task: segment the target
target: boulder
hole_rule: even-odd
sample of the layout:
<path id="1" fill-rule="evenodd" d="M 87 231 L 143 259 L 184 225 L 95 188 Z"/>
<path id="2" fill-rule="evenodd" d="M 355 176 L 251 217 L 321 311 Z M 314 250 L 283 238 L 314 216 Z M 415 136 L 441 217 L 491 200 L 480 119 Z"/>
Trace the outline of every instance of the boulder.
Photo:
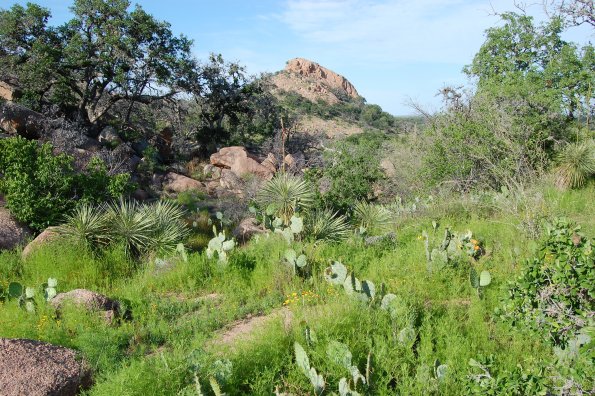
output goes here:
<path id="1" fill-rule="evenodd" d="M 221 176 L 221 168 L 211 164 L 208 164 L 203 167 L 203 174 L 209 179 L 219 179 Z"/>
<path id="2" fill-rule="evenodd" d="M 246 242 L 254 236 L 254 235 L 259 234 L 266 233 L 266 229 L 260 225 L 258 223 L 256 219 L 252 217 L 244 219 L 237 225 L 233 231 L 233 236 L 238 240 L 242 242 Z"/>
<path id="3" fill-rule="evenodd" d="M 231 169 L 236 176 L 243 176 L 249 174 L 253 174 L 265 179 L 269 179 L 274 175 L 271 171 L 257 161 L 254 157 L 250 155 L 244 147 L 238 146 L 221 148 L 218 152 L 211 155 L 210 160 L 211 164 L 218 167 Z"/>
<path id="4" fill-rule="evenodd" d="M 8 101 L 12 101 L 19 98 L 21 96 L 21 92 L 19 91 L 17 87 L 5 81 L 0 81 L 0 99 L 3 99 Z"/>
<path id="5" fill-rule="evenodd" d="M 220 186 L 225 189 L 230 190 L 237 190 L 243 188 L 243 182 L 235 173 L 230 170 L 226 169 L 221 169 L 221 177 L 219 181 Z"/>
<path id="6" fill-rule="evenodd" d="M 6 208 L 0 207 L 0 250 L 5 249 L 12 249 L 17 246 L 24 243 L 31 234 L 30 230 L 25 226 L 18 223 Z"/>
<path id="7" fill-rule="evenodd" d="M 99 143 L 105 145 L 116 146 L 122 143 L 122 140 L 116 131 L 114 127 L 110 126 L 106 126 L 100 133 L 98 139 Z"/>
<path id="8" fill-rule="evenodd" d="M 272 178 L 273 174 L 270 170 L 253 159 L 248 157 L 244 158 L 239 158 L 235 161 L 231 167 L 231 171 L 240 177 L 248 175 L 255 175 L 259 177 L 267 180 Z"/>
<path id="9" fill-rule="evenodd" d="M 210 195 L 215 195 L 217 191 L 221 186 L 219 181 L 217 180 L 215 181 L 210 181 L 206 183 L 206 185 L 207 193 Z"/>
<path id="10" fill-rule="evenodd" d="M 179 193 L 192 190 L 202 191 L 206 191 L 205 185 L 199 181 L 193 179 L 173 172 L 166 173 L 163 183 L 163 190 L 170 192 Z"/>
<path id="11" fill-rule="evenodd" d="M 231 168 L 235 161 L 240 158 L 247 158 L 248 156 L 247 150 L 243 147 L 239 146 L 234 146 L 230 147 L 225 147 L 219 150 L 218 152 L 211 155 L 210 160 L 211 164 L 220 167 Z"/>
<path id="12" fill-rule="evenodd" d="M 22 254 L 22 258 L 24 259 L 30 255 L 34 250 L 47 243 L 57 239 L 60 235 L 58 231 L 57 232 L 57 227 L 49 227 L 41 233 L 23 249 Z"/>
<path id="13" fill-rule="evenodd" d="M 9 134 L 16 134 L 31 139 L 38 139 L 44 131 L 44 128 L 48 121 L 43 115 L 19 104 L 11 102 L 0 102 L 0 128 L 7 132 Z"/>
<path id="14" fill-rule="evenodd" d="M 0 393 L 4 396 L 19 396 L 23 395 L 34 396 L 73 396 L 78 394 L 80 390 L 89 388 L 92 384 L 91 371 L 85 361 L 81 359 L 77 352 L 71 349 L 38 341 L 23 339 L 6 339 L 0 338 Z"/>
<path id="15" fill-rule="evenodd" d="M 265 159 L 261 164 L 263 166 L 269 170 L 270 172 L 275 173 L 277 170 L 278 162 L 274 154 L 270 153 L 269 153 Z"/>
<path id="16" fill-rule="evenodd" d="M 381 160 L 380 165 L 381 170 L 382 170 L 387 177 L 394 177 L 396 174 L 396 169 L 395 165 L 388 159 L 386 158 Z"/>
<path id="17" fill-rule="evenodd" d="M 58 294 L 49 302 L 58 312 L 66 303 L 70 303 L 78 307 L 82 307 L 89 311 L 97 311 L 101 312 L 105 321 L 111 324 L 118 314 L 120 309 L 120 305 L 118 301 L 110 299 L 107 297 L 99 293 L 84 289 L 77 289 L 67 292 Z"/>

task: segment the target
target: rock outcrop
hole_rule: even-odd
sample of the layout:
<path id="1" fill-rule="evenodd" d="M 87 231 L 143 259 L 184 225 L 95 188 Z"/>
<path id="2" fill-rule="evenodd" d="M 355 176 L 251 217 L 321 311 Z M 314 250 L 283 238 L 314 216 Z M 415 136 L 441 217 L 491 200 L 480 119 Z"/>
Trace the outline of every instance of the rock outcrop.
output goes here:
<path id="1" fill-rule="evenodd" d="M 31 234 L 27 227 L 18 223 L 6 208 L 0 207 L 0 250 L 5 249 L 12 249 L 17 246 L 24 243 Z"/>
<path id="2" fill-rule="evenodd" d="M 353 85 L 344 77 L 322 66 L 315 62 L 301 58 L 296 58 L 287 62 L 285 70 L 291 73 L 298 74 L 307 78 L 311 78 L 317 80 L 331 89 L 341 90 L 350 97 L 354 98 L 358 98 L 359 94 Z"/>
<path id="3" fill-rule="evenodd" d="M 44 130 L 44 128 L 48 121 L 43 115 L 16 103 L 10 102 L 0 102 L 0 128 L 7 132 L 9 134 L 16 134 L 31 139 L 38 139 Z"/>
<path id="4" fill-rule="evenodd" d="M 81 389 L 89 388 L 91 384 L 91 372 L 87 364 L 81 360 L 76 351 L 67 348 L 27 339 L 0 339 L 0 393 L 4 396 L 46 396 L 50 395 L 71 396 L 77 395 Z"/>
<path id="5" fill-rule="evenodd" d="M 223 168 L 229 168 L 236 176 L 241 177 L 250 174 L 255 175 L 264 179 L 270 179 L 274 174 L 266 167 L 261 164 L 252 156 L 250 156 L 245 148 L 240 146 L 233 146 L 220 149 L 218 152 L 211 155 L 210 160 L 211 164 Z"/>
<path id="6" fill-rule="evenodd" d="M 360 97 L 354 86 L 344 77 L 322 66 L 315 62 L 301 58 L 296 58 L 288 61 L 285 69 L 281 72 L 272 77 L 272 81 L 277 88 L 282 91 L 294 92 L 313 102 L 322 100 L 330 104 L 335 104 L 346 99 L 356 99 Z"/>

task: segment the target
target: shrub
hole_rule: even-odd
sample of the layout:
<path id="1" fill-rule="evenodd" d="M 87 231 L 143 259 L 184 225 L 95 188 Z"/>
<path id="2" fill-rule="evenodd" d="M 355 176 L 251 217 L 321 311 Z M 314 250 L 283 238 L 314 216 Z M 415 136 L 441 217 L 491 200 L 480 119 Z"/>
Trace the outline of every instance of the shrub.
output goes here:
<path id="1" fill-rule="evenodd" d="M 555 171 L 556 175 L 556 186 L 561 189 L 571 189 L 584 187 L 587 181 L 595 176 L 595 144 L 593 140 L 568 144 L 559 155 L 558 160 L 559 164 Z"/>
<path id="2" fill-rule="evenodd" d="M 256 198 L 260 206 L 270 215 L 274 215 L 284 221 L 284 225 L 288 225 L 291 218 L 297 210 L 310 208 L 314 202 L 314 195 L 309 185 L 303 179 L 284 173 L 279 173 L 272 179 L 266 183 Z"/>
<path id="3" fill-rule="evenodd" d="M 575 227 L 565 220 L 561 219 L 546 227 L 546 239 L 542 242 L 538 257 L 526 261 L 521 276 L 509 285 L 509 299 L 505 302 L 503 316 L 515 322 L 523 323 L 545 335 L 553 344 L 564 345 L 583 327 L 591 325 L 595 314 L 595 290 L 592 283 L 595 278 L 595 253 L 593 249 L 595 241 L 587 238 L 580 233 L 580 227 Z"/>
<path id="4" fill-rule="evenodd" d="M 350 234 L 350 229 L 349 224 L 345 216 L 341 215 L 337 212 L 333 212 L 327 208 L 322 210 L 315 210 L 307 216 L 305 226 L 305 231 L 304 233 L 308 239 L 315 241 L 338 242 L 348 238 Z"/>
<path id="5" fill-rule="evenodd" d="M 383 176 L 379 166 L 380 160 L 378 154 L 381 142 L 376 134 L 363 134 L 355 138 L 347 139 L 337 144 L 333 149 L 326 152 L 324 166 L 315 173 L 310 173 L 309 178 L 319 186 L 323 205 L 344 213 L 349 213 L 358 201 L 372 199 L 374 186 Z"/>
<path id="6" fill-rule="evenodd" d="M 139 204 L 134 201 L 128 201 L 121 199 L 116 203 L 112 203 L 106 207 L 102 205 L 98 206 L 83 204 L 67 217 L 67 222 L 60 227 L 61 233 L 94 247 L 102 246 L 108 244 L 119 244 L 123 246 L 127 255 L 137 257 L 148 252 L 165 253 L 170 253 L 176 249 L 178 243 L 188 235 L 188 229 L 183 220 L 184 211 L 181 207 L 170 201 L 161 201 L 151 204 Z"/>
<path id="7" fill-rule="evenodd" d="M 73 167 L 73 157 L 63 154 L 54 155 L 51 144 L 42 144 L 19 137 L 0 140 L 0 173 L 3 177 L 0 181 L 0 190 L 6 195 L 7 207 L 18 220 L 25 223 L 38 230 L 59 222 L 64 215 L 74 208 L 78 199 L 92 204 L 116 197 L 130 191 L 129 174 L 109 175 L 105 166 L 99 159 L 93 159 L 85 171 L 77 174 Z"/>

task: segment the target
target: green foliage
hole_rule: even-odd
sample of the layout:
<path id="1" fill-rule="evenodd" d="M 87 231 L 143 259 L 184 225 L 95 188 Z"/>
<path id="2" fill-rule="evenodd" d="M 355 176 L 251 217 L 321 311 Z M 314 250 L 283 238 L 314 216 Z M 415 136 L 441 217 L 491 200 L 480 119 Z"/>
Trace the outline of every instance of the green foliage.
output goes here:
<path id="1" fill-rule="evenodd" d="M 360 229 L 360 234 L 372 235 L 381 235 L 390 231 L 393 226 L 393 216 L 390 210 L 384 206 L 380 205 L 371 204 L 364 201 L 360 201 L 355 205 L 353 216 Z"/>
<path id="2" fill-rule="evenodd" d="M 358 201 L 367 201 L 373 198 L 374 185 L 384 177 L 379 167 L 380 159 L 378 153 L 380 142 L 374 135 L 363 134 L 356 139 L 348 139 L 337 143 L 332 149 L 325 152 L 325 164 L 323 168 L 309 173 L 308 177 L 311 182 L 319 187 L 321 200 L 324 206 L 337 210 L 343 213 L 349 213 Z"/>
<path id="3" fill-rule="evenodd" d="M 339 242 L 348 238 L 351 230 L 346 217 L 336 212 L 333 213 L 330 209 L 316 209 L 316 210 L 309 212 L 306 218 L 305 229 L 304 233 L 307 239 L 316 242 Z"/>
<path id="4" fill-rule="evenodd" d="M 39 230 L 58 223 L 66 213 L 73 209 L 79 200 L 91 203 L 96 203 L 120 196 L 130 191 L 129 174 L 109 176 L 105 166 L 99 159 L 92 160 L 87 169 L 80 173 L 76 173 L 73 168 L 73 158 L 65 154 L 54 155 L 50 144 L 39 145 L 35 142 L 19 137 L 0 140 L 0 173 L 4 174 L 0 182 L 0 191 L 5 192 L 8 208 L 18 220 L 28 224 L 33 228 Z"/>
<path id="5" fill-rule="evenodd" d="M 420 239 L 424 239 L 424 243 L 428 268 L 429 272 L 443 269 L 448 266 L 454 266 L 466 256 L 476 260 L 485 253 L 481 241 L 474 239 L 471 230 L 461 234 L 452 231 L 447 226 L 444 232 L 444 236 L 440 244 L 431 247 L 430 236 L 426 231 L 423 231 Z M 437 227 L 434 227 L 434 233 L 436 232 L 438 224 L 434 223 Z"/>
<path id="6" fill-rule="evenodd" d="M 283 225 L 288 226 L 293 215 L 298 211 L 310 208 L 314 202 L 314 195 L 309 185 L 303 180 L 295 176 L 284 173 L 279 173 L 263 186 L 256 199 L 261 208 L 265 211 L 267 215 L 274 215 L 283 221 Z"/>
<path id="7" fill-rule="evenodd" d="M 561 189 L 570 188 L 570 189 L 583 187 L 587 182 L 595 177 L 595 143 L 592 139 L 583 142 L 575 143 L 571 143 L 566 146 L 559 155 L 558 160 L 558 166 L 555 170 L 556 178 L 556 186 Z"/>
<path id="8" fill-rule="evenodd" d="M 179 249 L 179 242 L 187 236 L 188 230 L 183 220 L 184 210 L 176 204 L 170 201 L 160 201 L 150 204 L 139 204 L 135 201 L 120 200 L 108 205 L 97 205 L 83 204 L 77 208 L 66 218 L 66 222 L 58 229 L 61 233 L 95 248 L 103 247 L 109 244 L 121 245 L 129 256 L 137 257 L 148 252 L 153 252 L 163 254 L 171 253 Z"/>
<path id="9" fill-rule="evenodd" d="M 28 5 L 26 9 L 19 5 L 0 12 L 0 49 L 4 55 L 0 64 L 0 73 L 16 78 L 23 88 L 25 101 L 36 108 L 49 104 L 57 105 L 66 116 L 85 122 L 96 123 L 117 103 L 126 103 L 131 111 L 133 104 L 150 100 L 152 91 L 158 89 L 171 91 L 166 96 L 189 84 L 194 66 L 190 51 L 191 41 L 183 36 L 174 36 L 168 23 L 158 21 L 137 5 L 134 9 L 129 10 L 130 3 L 126 0 L 116 0 L 108 2 L 95 0 L 76 0 L 72 7 L 73 19 L 58 27 L 48 26 L 50 12 L 36 5 Z"/>
<path id="10" fill-rule="evenodd" d="M 595 254 L 593 248 L 594 241 L 580 233 L 580 228 L 563 219 L 559 219 L 547 226 L 545 238 L 541 244 L 538 256 L 525 262 L 521 276 L 509 285 L 509 298 L 504 302 L 502 315 L 514 323 L 523 324 L 535 330 L 555 345 L 564 345 L 583 327 L 592 325 L 593 315 L 595 311 L 595 290 L 592 283 L 595 278 Z"/>

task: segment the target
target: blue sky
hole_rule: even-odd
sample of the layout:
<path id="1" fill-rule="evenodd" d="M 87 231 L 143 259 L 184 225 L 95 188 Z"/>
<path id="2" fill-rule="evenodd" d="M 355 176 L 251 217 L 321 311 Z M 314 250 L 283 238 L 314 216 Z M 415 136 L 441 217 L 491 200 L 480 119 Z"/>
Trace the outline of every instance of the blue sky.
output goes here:
<path id="1" fill-rule="evenodd" d="M 512 0 L 392 0 L 138 0 L 135 2 L 159 19 L 169 21 L 177 34 L 182 33 L 194 40 L 194 51 L 198 58 L 205 59 L 210 52 L 220 53 L 228 60 L 238 61 L 247 67 L 249 73 L 273 72 L 283 68 L 287 60 L 297 57 L 310 59 L 348 78 L 367 102 L 381 105 L 384 110 L 396 115 L 404 115 L 414 113 L 406 103 L 413 100 L 429 110 L 438 110 L 440 102 L 436 92 L 445 85 L 462 85 L 468 82 L 460 70 L 470 62 L 484 40 L 484 30 L 499 23 L 493 11 L 501 12 L 515 9 Z M 70 18 L 69 10 L 72 0 L 45 0 L 36 2 L 52 10 L 52 23 L 58 24 Z M 567 39 L 579 42 L 595 41 L 593 30 L 576 28 L 569 32 Z M 25 0 L 2 0 L 0 7 L 7 8 L 16 3 L 25 4 Z M 544 15 L 540 6 L 529 7 L 529 14 Z"/>

